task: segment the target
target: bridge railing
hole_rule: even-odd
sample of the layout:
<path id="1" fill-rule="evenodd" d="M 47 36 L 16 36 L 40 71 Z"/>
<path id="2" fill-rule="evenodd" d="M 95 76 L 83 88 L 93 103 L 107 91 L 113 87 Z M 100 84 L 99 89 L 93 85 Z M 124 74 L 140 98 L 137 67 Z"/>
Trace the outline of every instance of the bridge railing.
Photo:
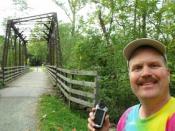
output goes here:
<path id="1" fill-rule="evenodd" d="M 0 67 L 0 83 L 3 83 L 3 71 Z"/>
<path id="2" fill-rule="evenodd" d="M 74 102 L 87 107 L 93 107 L 96 102 L 97 88 L 98 76 L 96 71 L 86 71 L 70 70 L 59 68 L 54 67 L 56 66 L 46 66 L 47 71 L 52 79 L 59 88 L 64 96 L 68 99 L 69 103 L 72 102 Z"/>
<path id="3" fill-rule="evenodd" d="M 12 81 L 19 76 L 25 73 L 29 68 L 28 66 L 15 66 L 13 67 L 7 67 L 1 68 L 0 73 L 0 78 L 1 80 L 4 84 L 8 82 Z"/>

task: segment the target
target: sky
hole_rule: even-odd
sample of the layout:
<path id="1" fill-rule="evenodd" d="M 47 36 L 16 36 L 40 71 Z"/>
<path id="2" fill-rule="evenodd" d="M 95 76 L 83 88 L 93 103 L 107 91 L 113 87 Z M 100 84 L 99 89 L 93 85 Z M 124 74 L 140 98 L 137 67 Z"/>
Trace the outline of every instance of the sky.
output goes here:
<path id="1" fill-rule="evenodd" d="M 28 10 L 22 11 L 17 10 L 17 7 L 13 4 L 13 0 L 0 0 L 0 35 L 4 35 L 5 33 L 5 28 L 6 28 L 3 24 L 4 19 L 11 19 L 25 17 L 36 15 L 43 14 L 51 12 L 57 12 L 57 15 L 58 21 L 66 22 L 70 22 L 69 18 L 68 18 L 63 10 L 59 7 L 51 0 L 26 0 L 29 8 Z M 81 9 L 78 13 L 79 16 L 83 16 L 83 17 L 86 21 L 88 17 L 88 14 L 90 14 L 94 11 L 96 7 L 94 5 L 90 5 L 90 4 Z M 68 0 L 62 0 L 66 2 Z"/>
<path id="2" fill-rule="evenodd" d="M 27 0 L 27 2 L 29 9 L 25 11 L 20 11 L 16 9 L 18 8 L 14 6 L 12 0 L 0 0 L 0 34 L 5 34 L 5 28 L 6 27 L 2 26 L 4 19 L 11 18 L 9 19 L 18 18 L 29 16 L 42 14 L 52 12 L 57 12 L 58 17 L 58 21 L 69 22 L 69 20 L 67 16 L 65 15 L 64 11 L 57 6 L 52 0 Z"/>

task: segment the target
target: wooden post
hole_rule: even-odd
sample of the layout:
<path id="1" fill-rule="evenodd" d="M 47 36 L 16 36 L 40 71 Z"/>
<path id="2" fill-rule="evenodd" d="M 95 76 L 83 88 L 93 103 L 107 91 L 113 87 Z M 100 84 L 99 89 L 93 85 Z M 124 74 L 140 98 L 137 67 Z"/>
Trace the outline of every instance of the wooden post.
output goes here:
<path id="1" fill-rule="evenodd" d="M 57 79 L 58 78 L 57 73 L 58 73 L 57 66 L 54 66 L 55 70 L 54 68 L 55 72 L 55 87 L 57 87 L 57 82 L 58 84 Z"/>
<path id="2" fill-rule="evenodd" d="M 73 80 L 74 79 L 74 75 L 72 74 L 70 74 L 70 79 Z M 69 82 L 69 87 L 71 91 L 73 85 L 70 83 Z M 69 101 L 68 105 L 69 103 L 69 108 L 71 108 L 71 101 L 69 97 Z M 71 92 L 69 92 L 69 96 L 71 96 Z M 67 77 L 67 76 L 66 75 L 66 77 Z"/>
<path id="3" fill-rule="evenodd" d="M 2 62 L 2 68 L 1 66 L 2 74 L 2 79 L 3 85 L 5 85 L 4 74 L 4 67 Z"/>
<path id="4" fill-rule="evenodd" d="M 98 73 L 95 78 L 96 87 L 94 89 L 94 97 L 95 95 L 94 103 L 94 107 L 97 103 L 99 98 L 98 94 L 99 96 L 98 92 L 99 94 L 98 87 L 99 89 L 99 85 L 98 81 L 99 83 L 99 78 Z"/>

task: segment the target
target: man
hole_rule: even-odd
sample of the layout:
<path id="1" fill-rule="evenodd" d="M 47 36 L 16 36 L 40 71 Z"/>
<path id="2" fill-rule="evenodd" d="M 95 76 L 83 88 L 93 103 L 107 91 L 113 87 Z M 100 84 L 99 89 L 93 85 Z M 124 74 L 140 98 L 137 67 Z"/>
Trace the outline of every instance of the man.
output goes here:
<path id="1" fill-rule="evenodd" d="M 140 104 L 131 107 L 124 112 L 119 121 L 117 125 L 117 131 L 175 131 L 175 98 L 170 96 L 169 89 L 170 76 L 170 72 L 167 66 L 167 62 L 165 46 L 161 42 L 151 39 L 146 38 L 142 38 L 131 42 L 124 49 L 124 55 L 127 61 L 129 73 L 130 82 L 132 91 L 136 95 L 140 102 Z M 97 130 L 93 127 L 94 123 L 94 117 L 93 112 L 90 112 L 88 120 L 88 130 Z M 98 131 L 108 131 L 110 125 L 108 116 L 107 116 L 104 123 L 103 127 Z"/>

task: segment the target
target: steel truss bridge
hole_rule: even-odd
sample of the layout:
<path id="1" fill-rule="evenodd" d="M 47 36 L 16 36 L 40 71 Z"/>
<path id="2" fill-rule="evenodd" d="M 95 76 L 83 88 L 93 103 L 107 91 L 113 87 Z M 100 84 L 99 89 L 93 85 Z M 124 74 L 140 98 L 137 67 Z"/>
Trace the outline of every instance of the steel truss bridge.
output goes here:
<path id="1" fill-rule="evenodd" d="M 57 86 L 64 96 L 68 101 L 69 105 L 73 102 L 87 107 L 93 107 L 97 100 L 98 75 L 96 71 L 72 70 L 62 69 L 62 56 L 60 42 L 59 32 L 58 27 L 57 14 L 53 12 L 54 13 L 50 13 L 32 16 L 15 19 L 11 19 L 7 21 L 5 39 L 3 47 L 3 51 L 0 75 L 0 79 L 2 84 L 3 85 L 14 80 L 18 77 L 24 74 L 28 72 L 29 68 L 27 61 L 28 58 L 27 45 L 30 38 L 26 32 L 30 33 L 31 26 L 40 25 L 41 29 L 40 34 L 35 34 L 39 39 L 43 39 L 46 41 L 48 50 L 47 57 L 47 64 L 46 68 L 49 75 L 54 85 Z"/>

